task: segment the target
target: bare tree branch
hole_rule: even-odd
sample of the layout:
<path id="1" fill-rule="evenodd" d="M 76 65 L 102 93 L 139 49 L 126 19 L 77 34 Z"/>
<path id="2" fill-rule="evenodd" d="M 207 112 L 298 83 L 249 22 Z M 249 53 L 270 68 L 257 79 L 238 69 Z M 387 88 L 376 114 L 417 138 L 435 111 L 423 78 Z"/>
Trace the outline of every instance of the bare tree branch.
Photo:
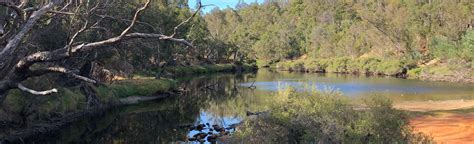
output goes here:
<path id="1" fill-rule="evenodd" d="M 72 46 L 75 40 L 75 39 L 77 36 L 88 28 L 88 23 L 90 22 L 86 20 L 86 21 L 84 25 L 81 29 L 76 32 L 70 40 L 70 42 L 69 42 L 67 47 L 68 49 L 68 55 L 71 55 Z"/>
<path id="2" fill-rule="evenodd" d="M 78 80 L 80 80 L 86 82 L 95 84 L 98 83 L 96 80 L 91 79 L 84 76 L 83 76 L 76 74 L 70 70 L 67 69 L 63 67 L 47 67 L 49 68 L 44 68 L 32 71 L 30 75 L 31 76 L 40 76 L 49 73 L 59 73 L 69 75 L 73 77 Z"/>
<path id="3" fill-rule="evenodd" d="M 34 12 L 30 17 L 26 23 L 23 27 L 14 38 L 10 40 L 5 48 L 0 52 L 0 56 L 3 57 L 10 54 L 17 48 L 22 39 L 32 28 L 36 23 L 39 18 L 45 14 L 48 10 L 52 9 L 54 5 L 53 3 L 49 3 L 49 4 L 43 7 L 39 10 Z"/>
<path id="4" fill-rule="evenodd" d="M 0 2 L 0 5 L 3 6 L 13 9 L 20 18 L 20 19 L 25 20 L 25 11 L 19 7 L 14 4 L 15 3 L 9 2 Z"/>
<path id="5" fill-rule="evenodd" d="M 106 18 L 115 20 L 120 21 L 132 22 L 133 20 L 126 19 L 122 18 L 117 18 L 112 16 L 106 15 L 102 15 L 96 14 L 95 16 L 101 17 L 102 18 Z M 152 31 L 156 31 L 155 30 L 154 26 L 149 23 L 144 22 L 140 21 L 137 20 L 136 22 L 137 24 L 141 24 L 146 26 L 150 28 Z"/>
<path id="6" fill-rule="evenodd" d="M 18 47 L 22 41 L 22 40 L 26 35 L 33 27 L 42 16 L 48 11 L 53 8 L 55 4 L 51 2 L 50 3 L 44 6 L 40 9 L 32 13 L 30 17 L 27 21 L 22 27 L 20 31 L 14 35 L 12 35 L 12 38 L 8 40 L 7 44 L 6 45 L 2 50 L 0 53 L 0 79 L 4 78 L 8 72 L 9 72 L 11 67 L 16 61 L 13 61 L 15 57 L 14 54 Z"/>
<path id="7" fill-rule="evenodd" d="M 34 95 L 48 95 L 53 93 L 57 93 L 58 91 L 58 90 L 54 88 L 50 90 L 42 91 L 38 91 L 28 88 L 24 86 L 20 83 L 16 86 L 18 86 L 18 89 L 22 90 L 22 91 L 30 93 Z"/>
<path id="8" fill-rule="evenodd" d="M 174 27 L 174 31 L 172 35 L 170 35 L 170 37 L 174 37 L 176 35 L 177 31 L 178 30 L 180 26 L 185 25 L 183 24 L 187 23 L 192 19 L 200 12 L 201 8 L 205 7 L 201 4 L 200 0 L 198 3 L 198 8 L 192 16 L 187 19 L 176 26 Z"/>
<path id="9" fill-rule="evenodd" d="M 30 0 L 21 0 L 20 6 L 19 4 L 18 7 L 20 8 L 24 8 L 27 4 L 29 1 Z"/>
<path id="10" fill-rule="evenodd" d="M 54 50 L 35 52 L 13 62 L 8 61 L 8 76 L 0 76 L 0 104 L 8 90 L 18 88 L 23 91 L 38 95 L 45 95 L 57 92 L 57 90 L 55 89 L 44 91 L 36 91 L 22 85 L 21 82 L 31 77 L 39 76 L 50 73 L 57 73 L 66 74 L 75 78 L 76 79 L 92 83 L 96 83 L 98 81 L 76 74 L 72 71 L 62 67 L 54 67 L 40 68 L 35 70 L 31 70 L 31 66 L 36 63 L 57 62 L 71 57 L 71 55 L 78 53 L 87 52 L 101 48 L 105 48 L 112 45 L 125 41 L 135 39 L 154 39 L 171 41 L 185 45 L 194 48 L 193 44 L 184 39 L 174 38 L 175 35 L 178 28 L 188 22 L 199 13 L 200 9 L 203 7 L 200 3 L 196 12 L 189 18 L 175 27 L 174 28 L 174 34 L 169 36 L 159 33 L 148 33 L 130 32 L 137 23 L 141 23 L 138 19 L 140 13 L 146 9 L 152 0 L 147 0 L 145 4 L 136 11 L 132 20 L 127 20 L 131 23 L 122 31 L 120 35 L 103 40 L 92 42 L 84 42 L 78 43 L 74 41 L 81 33 L 90 28 L 97 28 L 99 24 L 100 20 L 95 22 L 97 23 L 90 25 L 88 20 L 81 27 L 81 28 L 73 34 L 66 46 Z M 5 62 L 13 59 L 14 53 L 26 35 L 38 21 L 40 17 L 49 12 L 54 13 L 72 14 L 73 20 L 75 16 L 85 17 L 95 16 L 94 11 L 100 7 L 98 3 L 92 8 L 86 11 L 85 14 L 78 14 L 80 9 L 75 9 L 76 12 L 72 13 L 67 12 L 66 8 L 70 5 L 73 5 L 70 0 L 60 11 L 53 11 L 52 9 L 55 5 L 55 3 L 51 2 L 39 9 L 34 11 L 18 33 L 12 36 L 13 38 L 9 41 L 5 47 L 0 53 L 0 70 L 5 70 Z M 76 3 L 76 8 L 80 7 L 78 3 Z M 149 26 L 153 28 L 153 26 L 148 24 Z M 13 67 L 9 67 L 12 65 L 16 65 Z"/>
<path id="11" fill-rule="evenodd" d="M 150 2 L 150 0 L 147 0 L 147 1 L 144 6 L 138 9 L 135 13 L 132 21 L 130 25 L 123 31 L 119 37 L 122 37 L 126 35 L 133 27 L 138 19 L 139 14 L 148 7 L 148 6 Z"/>

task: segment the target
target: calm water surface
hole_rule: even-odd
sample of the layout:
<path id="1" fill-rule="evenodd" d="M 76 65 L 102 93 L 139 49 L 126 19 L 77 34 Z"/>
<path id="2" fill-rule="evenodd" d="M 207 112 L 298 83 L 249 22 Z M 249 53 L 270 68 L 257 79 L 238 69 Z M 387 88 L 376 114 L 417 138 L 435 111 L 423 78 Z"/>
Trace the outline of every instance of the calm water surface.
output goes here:
<path id="1" fill-rule="evenodd" d="M 442 82 L 428 82 L 416 80 L 410 80 L 387 77 L 372 77 L 348 75 L 326 74 L 312 74 L 277 72 L 273 72 L 266 70 L 261 70 L 256 74 L 235 75 L 227 74 L 204 76 L 181 80 L 183 86 L 188 92 L 175 97 L 160 101 L 150 102 L 119 108 L 90 117 L 87 117 L 60 130 L 25 140 L 25 141 L 63 143 L 75 142 L 84 143 L 166 143 L 183 141 L 199 131 L 189 131 L 181 126 L 188 125 L 193 125 L 209 123 L 211 125 L 215 124 L 227 127 L 239 123 L 246 115 L 247 111 L 266 111 L 272 102 L 273 92 L 279 89 L 291 86 L 300 91 L 313 89 L 326 90 L 338 90 L 348 97 L 355 99 L 371 95 L 387 96 L 395 102 L 402 101 L 450 100 L 461 99 L 467 100 L 474 99 L 474 85 Z M 252 84 L 257 89 L 249 89 Z M 207 133 L 208 129 L 203 130 Z"/>

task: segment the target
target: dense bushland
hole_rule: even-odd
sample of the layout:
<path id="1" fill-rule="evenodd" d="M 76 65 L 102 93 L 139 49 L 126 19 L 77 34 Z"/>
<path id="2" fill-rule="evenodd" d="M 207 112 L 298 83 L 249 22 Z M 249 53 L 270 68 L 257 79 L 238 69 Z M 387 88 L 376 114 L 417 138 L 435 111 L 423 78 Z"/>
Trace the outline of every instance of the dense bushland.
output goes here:
<path id="1" fill-rule="evenodd" d="M 468 0 L 452 1 L 397 1 L 378 1 L 374 0 L 362 1 L 350 1 L 340 0 L 330 1 L 296 0 L 283 1 L 277 0 L 268 0 L 261 4 L 253 3 L 249 4 L 241 3 L 235 9 L 229 8 L 221 10 L 215 9 L 208 14 L 204 15 L 210 34 L 215 38 L 224 42 L 244 58 L 257 61 L 259 66 L 271 66 L 277 64 L 282 68 L 289 69 L 300 69 L 304 67 L 313 71 L 348 72 L 357 71 L 362 72 L 381 73 L 392 75 L 404 67 L 410 69 L 419 68 L 429 72 L 434 69 L 424 67 L 444 67 L 454 64 L 458 66 L 454 71 L 463 71 L 468 74 L 459 78 L 471 78 L 473 68 L 472 64 L 474 52 L 474 3 Z M 436 72 L 437 76 L 445 76 L 450 74 Z M 296 61 L 301 59 L 305 62 L 285 62 L 296 59 Z M 427 78 L 434 73 L 423 72 Z M 347 66 L 347 64 L 355 64 L 359 66 Z M 417 74 L 411 77 L 419 77 Z M 369 59 L 376 59 L 374 62 Z"/>

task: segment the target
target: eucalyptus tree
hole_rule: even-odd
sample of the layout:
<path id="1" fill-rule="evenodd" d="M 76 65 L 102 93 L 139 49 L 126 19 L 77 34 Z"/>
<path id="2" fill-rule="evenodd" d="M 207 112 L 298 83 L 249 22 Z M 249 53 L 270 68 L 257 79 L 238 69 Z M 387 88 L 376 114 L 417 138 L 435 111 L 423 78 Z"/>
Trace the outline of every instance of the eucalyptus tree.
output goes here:
<path id="1" fill-rule="evenodd" d="M 190 17 L 179 23 L 165 33 L 157 27 L 142 21 L 141 16 L 153 4 L 151 0 L 141 0 L 136 3 L 128 3 L 131 1 L 88 0 L 70 0 L 66 1 L 58 0 L 43 0 L 39 1 L 17 0 L 1 0 L 0 7 L 7 12 L 2 15 L 3 22 L 0 40 L 1 44 L 0 49 L 0 103 L 2 102 L 9 90 L 18 89 L 36 95 L 46 95 L 58 92 L 55 88 L 48 90 L 35 90 L 26 86 L 22 83 L 29 78 L 42 76 L 51 73 L 58 73 L 68 75 L 72 78 L 82 81 L 95 84 L 100 83 L 96 80 L 76 73 L 80 67 L 72 67 L 66 65 L 62 62 L 70 60 L 85 61 L 89 57 L 76 57 L 89 54 L 100 49 L 109 49 L 115 45 L 125 42 L 135 40 L 151 39 L 161 41 L 168 41 L 178 43 L 194 49 L 194 45 L 190 42 L 181 38 L 177 38 L 180 30 L 181 26 L 192 20 L 198 13 L 201 7 L 200 3 L 197 10 Z M 134 7 L 137 9 L 127 18 L 114 17 L 110 11 L 114 11 L 115 4 L 123 4 L 130 7 Z M 55 44 L 38 45 L 32 42 L 36 39 L 40 39 L 45 36 L 55 35 L 58 34 L 64 35 L 63 39 L 54 39 Z M 149 33 L 135 32 L 137 26 L 150 27 Z M 115 29 L 116 23 L 106 23 L 109 21 L 118 21 L 123 22 L 122 26 L 118 26 L 120 30 Z M 58 31 L 61 27 L 65 27 L 66 31 Z M 179 4 L 187 4 L 186 0 Z"/>

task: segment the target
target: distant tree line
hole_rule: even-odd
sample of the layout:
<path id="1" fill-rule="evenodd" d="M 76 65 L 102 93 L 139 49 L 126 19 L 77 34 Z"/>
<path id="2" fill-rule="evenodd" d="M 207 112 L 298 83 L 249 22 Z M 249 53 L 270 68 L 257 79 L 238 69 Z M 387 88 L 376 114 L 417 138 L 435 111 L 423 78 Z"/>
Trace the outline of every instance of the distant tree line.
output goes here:
<path id="1" fill-rule="evenodd" d="M 457 59 L 470 62 L 474 57 L 474 32 L 473 28 L 474 18 L 474 3 L 469 0 L 456 0 L 452 1 L 434 0 L 414 0 L 410 1 L 394 0 L 365 0 L 361 1 L 333 0 L 266 0 L 263 4 L 253 3 L 238 3 L 237 8 L 215 9 L 204 16 L 210 33 L 213 39 L 221 40 L 219 46 L 225 47 L 238 58 L 243 58 L 247 60 L 258 60 L 261 65 L 266 65 L 285 60 L 306 56 L 310 58 L 323 58 L 346 57 L 352 58 L 363 57 L 372 57 L 395 58 L 424 63 L 433 59 Z"/>

